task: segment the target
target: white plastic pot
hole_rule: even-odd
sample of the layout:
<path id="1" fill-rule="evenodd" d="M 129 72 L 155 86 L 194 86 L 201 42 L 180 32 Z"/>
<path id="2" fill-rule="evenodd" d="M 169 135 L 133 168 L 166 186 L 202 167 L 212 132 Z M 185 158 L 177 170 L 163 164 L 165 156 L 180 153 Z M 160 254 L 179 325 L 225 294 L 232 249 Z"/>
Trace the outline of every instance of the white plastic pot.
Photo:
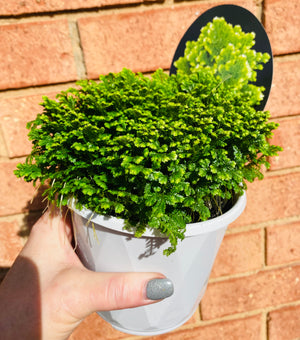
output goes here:
<path id="1" fill-rule="evenodd" d="M 246 205 L 246 195 L 244 194 L 229 211 L 218 217 L 204 222 L 188 224 L 186 230 L 186 238 L 178 244 L 176 252 L 166 258 L 162 251 L 170 245 L 168 239 L 154 235 L 150 229 L 142 238 L 135 238 L 132 233 L 123 230 L 123 220 L 112 217 L 111 218 L 95 215 L 90 211 L 85 209 L 79 211 L 75 209 L 73 218 L 78 244 L 78 255 L 85 266 L 91 270 L 105 272 L 161 272 L 174 283 L 174 295 L 160 302 L 146 306 L 113 311 L 97 312 L 100 316 L 111 324 L 116 329 L 123 332 L 136 335 L 155 335 L 168 332 L 182 325 L 192 316 L 204 294 L 212 267 L 220 245 L 228 225 L 240 216 Z"/>

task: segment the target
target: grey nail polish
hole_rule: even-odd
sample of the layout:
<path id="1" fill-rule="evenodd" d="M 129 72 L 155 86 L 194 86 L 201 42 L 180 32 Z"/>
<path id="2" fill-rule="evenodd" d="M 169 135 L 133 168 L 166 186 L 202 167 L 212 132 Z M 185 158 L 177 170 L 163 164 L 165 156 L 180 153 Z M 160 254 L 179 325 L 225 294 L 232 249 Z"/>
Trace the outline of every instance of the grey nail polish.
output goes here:
<path id="1" fill-rule="evenodd" d="M 174 289 L 172 281 L 168 279 L 152 279 L 154 280 L 150 280 L 147 284 L 146 291 L 147 298 L 151 300 L 160 300 L 168 297 L 172 295 L 174 291 Z"/>

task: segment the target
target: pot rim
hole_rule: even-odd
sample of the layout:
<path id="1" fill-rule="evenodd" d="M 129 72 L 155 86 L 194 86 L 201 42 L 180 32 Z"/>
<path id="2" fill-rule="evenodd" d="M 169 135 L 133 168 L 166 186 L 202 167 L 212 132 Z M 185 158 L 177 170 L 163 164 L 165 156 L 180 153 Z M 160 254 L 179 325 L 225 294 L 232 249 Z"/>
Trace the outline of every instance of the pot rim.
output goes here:
<path id="1" fill-rule="evenodd" d="M 190 237 L 195 236 L 201 234 L 213 232 L 219 229 L 228 227 L 227 226 L 239 217 L 245 208 L 246 204 L 246 193 L 244 192 L 242 196 L 238 197 L 238 198 L 233 207 L 223 214 L 217 217 L 204 221 L 194 223 L 190 223 L 186 225 L 185 237 Z M 75 208 L 75 200 L 74 198 L 70 200 L 68 205 L 71 210 L 78 215 L 84 218 L 90 222 L 95 224 L 95 228 L 97 228 L 97 225 L 118 232 L 129 235 L 134 236 L 134 231 L 129 231 L 124 228 L 125 224 L 123 219 L 112 216 L 106 216 L 95 214 L 90 210 L 84 207 L 80 210 Z M 142 237 L 153 237 L 168 238 L 164 235 L 157 230 L 151 229 L 147 229 Z"/>

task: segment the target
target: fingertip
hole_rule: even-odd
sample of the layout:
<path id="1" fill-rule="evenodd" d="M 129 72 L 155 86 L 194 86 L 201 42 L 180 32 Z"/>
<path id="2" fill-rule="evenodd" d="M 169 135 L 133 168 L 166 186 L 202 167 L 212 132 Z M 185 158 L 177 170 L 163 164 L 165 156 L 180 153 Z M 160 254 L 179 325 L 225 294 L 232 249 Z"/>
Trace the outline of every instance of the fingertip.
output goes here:
<path id="1" fill-rule="evenodd" d="M 170 279 L 166 278 L 156 278 L 147 282 L 146 289 L 146 295 L 147 299 L 154 301 L 159 300 L 161 300 L 169 297 L 173 295 L 174 291 L 174 287 L 173 283 Z"/>

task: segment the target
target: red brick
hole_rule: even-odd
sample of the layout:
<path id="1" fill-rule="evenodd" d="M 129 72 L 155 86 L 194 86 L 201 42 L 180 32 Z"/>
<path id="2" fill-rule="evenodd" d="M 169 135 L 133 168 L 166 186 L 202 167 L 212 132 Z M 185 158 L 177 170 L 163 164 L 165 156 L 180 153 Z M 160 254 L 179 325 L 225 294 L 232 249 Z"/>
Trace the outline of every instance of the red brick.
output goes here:
<path id="1" fill-rule="evenodd" d="M 235 227 L 274 220 L 282 218 L 290 217 L 299 215 L 300 207 L 300 193 L 299 189 L 300 185 L 300 173 L 296 172 L 277 176 L 266 176 L 262 181 L 257 180 L 248 185 L 247 196 L 247 205 L 244 212 L 235 222 L 230 225 L 230 228 Z"/>
<path id="2" fill-rule="evenodd" d="M 280 125 L 278 129 L 274 131 L 274 136 L 272 139 L 271 143 L 275 145 L 279 145 L 283 147 L 283 151 L 278 153 L 278 156 L 270 158 L 271 170 L 276 170 L 291 167 L 295 167 L 300 165 L 300 151 L 299 147 L 300 143 L 300 118 L 295 118 L 293 119 L 287 119 L 279 121 Z"/>
<path id="3" fill-rule="evenodd" d="M 0 44 L 0 71 L 1 75 L 0 82 L 0 89 L 27 87 L 28 86 L 64 82 L 76 80 L 77 76 L 67 20 L 55 20 L 53 21 L 46 21 L 6 25 L 0 26 L 0 33 L 1 37 Z"/>
<path id="4" fill-rule="evenodd" d="M 300 28 L 299 24 L 300 18 L 300 4 L 298 0 L 264 0 L 265 8 L 265 24 L 266 30 L 269 36 L 273 51 L 274 54 L 284 54 L 296 52 L 300 52 Z"/>
<path id="5" fill-rule="evenodd" d="M 191 329 L 182 330 L 158 336 L 150 337 L 147 339 L 152 340 L 197 340 L 201 339 L 210 340 L 234 340 L 238 339 L 249 340 L 257 340 L 262 339 L 263 327 L 263 321 L 261 315 L 255 315 L 257 316 L 248 317 L 246 318 L 220 322 L 209 325 L 204 325 L 199 327 L 195 327 Z"/>
<path id="6" fill-rule="evenodd" d="M 15 220 L 16 221 L 9 222 L 1 221 L 0 224 L 0 267 L 7 267 L 11 266 L 17 256 L 23 247 L 23 243 L 22 239 L 19 235 L 20 229 L 19 222 Z"/>
<path id="7" fill-rule="evenodd" d="M 0 216 L 4 216 L 16 214 L 30 210 L 38 210 L 43 208 L 45 203 L 42 205 L 40 194 L 32 185 L 31 183 L 27 183 L 20 179 L 16 178 L 13 172 L 16 168 L 17 162 L 4 162 L 0 164 L 0 176 L 1 180 L 0 193 Z"/>
<path id="8" fill-rule="evenodd" d="M 267 228 L 267 265 L 273 265 L 297 261 L 300 261 L 300 221 L 285 225 L 274 226 Z"/>
<path id="9" fill-rule="evenodd" d="M 284 303 L 289 303 L 300 299 L 300 265 L 275 270 L 261 271 L 256 274 L 244 277 L 230 279 L 218 282 L 209 283 L 208 287 L 201 304 L 202 316 L 204 320 L 217 318 L 222 316 L 251 311 L 262 308 L 277 306 Z"/>
<path id="10" fill-rule="evenodd" d="M 42 102 L 42 95 L 31 95 L 24 97 L 18 97 L 2 99 L 0 101 L 0 123 L 8 152 L 9 158 L 18 157 L 26 155 L 31 152 L 31 144 L 28 139 L 27 135 L 29 131 L 26 128 L 26 123 L 34 119 L 38 113 L 42 112 L 43 108 L 38 104 Z M 47 96 L 52 98 L 56 95 L 52 93 L 48 93 Z"/>
<path id="11" fill-rule="evenodd" d="M 241 233 L 226 235 L 222 243 L 215 262 L 212 270 L 211 277 L 215 277 L 234 274 L 241 273 L 253 270 L 261 269 L 263 265 L 263 255 L 264 251 L 263 246 L 263 239 L 262 230 L 255 230 Z"/>
<path id="12" fill-rule="evenodd" d="M 283 116 L 299 114 L 300 112 L 300 95 L 299 91 L 300 85 L 300 56 L 295 56 L 287 58 L 275 58 L 274 65 L 274 72 L 273 83 L 272 87 L 266 108 L 268 110 L 270 110 L 272 117 L 276 117 Z"/>
<path id="13" fill-rule="evenodd" d="M 300 338 L 300 306 L 287 307 L 269 313 L 268 322 L 268 330 L 269 340 L 295 340 Z"/>
<path id="14" fill-rule="evenodd" d="M 0 15 L 11 15 L 15 16 L 18 15 L 31 13 L 52 12 L 67 10 L 75 10 L 84 9 L 99 8 L 107 6 L 120 5 L 130 4 L 153 1 L 155 0 L 148 0 L 144 1 L 140 0 L 77 0 L 68 1 L 56 0 L 47 1 L 29 0 L 22 1 L 18 0 L 11 0 L 9 1 L 2 1 L 0 9 Z"/>
<path id="15" fill-rule="evenodd" d="M 89 78 L 98 78 L 99 74 L 105 74 L 111 72 L 118 72 L 124 67 L 129 68 L 135 71 L 147 72 L 156 70 L 158 68 L 168 69 L 172 61 L 174 53 L 179 42 L 186 30 L 201 13 L 214 5 L 218 5 L 219 3 L 212 4 L 207 2 L 202 2 L 196 5 L 181 6 L 127 13 L 120 13 L 95 17 L 90 17 L 79 19 L 78 23 L 87 71 Z M 256 8 L 253 1 L 236 1 L 235 3 L 240 4 L 254 12 Z"/>

